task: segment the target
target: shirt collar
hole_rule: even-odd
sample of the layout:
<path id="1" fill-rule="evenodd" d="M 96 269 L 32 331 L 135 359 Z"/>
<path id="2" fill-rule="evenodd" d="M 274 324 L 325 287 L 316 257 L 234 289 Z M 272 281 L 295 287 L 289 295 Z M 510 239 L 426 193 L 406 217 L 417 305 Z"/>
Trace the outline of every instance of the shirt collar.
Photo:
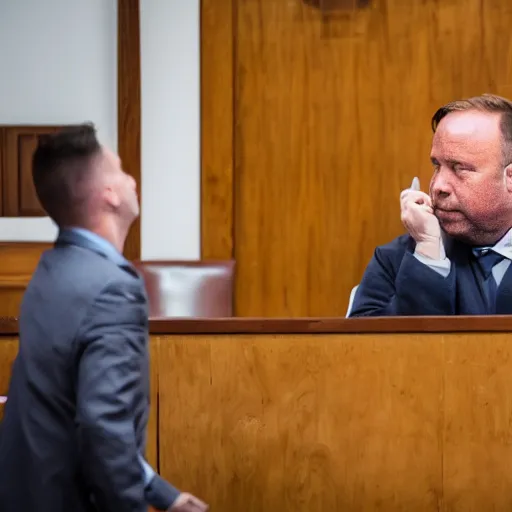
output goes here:
<path id="1" fill-rule="evenodd" d="M 76 244 L 78 238 L 84 240 L 91 249 L 104 255 L 108 259 L 120 266 L 131 265 L 118 250 L 107 240 L 93 232 L 83 228 L 77 227 L 72 227 L 70 228 L 64 228 L 59 231 L 57 242 Z"/>
<path id="2" fill-rule="evenodd" d="M 508 260 L 512 260 L 512 228 L 493 246 L 489 246 L 489 249 L 491 249 L 495 252 L 502 255 Z"/>

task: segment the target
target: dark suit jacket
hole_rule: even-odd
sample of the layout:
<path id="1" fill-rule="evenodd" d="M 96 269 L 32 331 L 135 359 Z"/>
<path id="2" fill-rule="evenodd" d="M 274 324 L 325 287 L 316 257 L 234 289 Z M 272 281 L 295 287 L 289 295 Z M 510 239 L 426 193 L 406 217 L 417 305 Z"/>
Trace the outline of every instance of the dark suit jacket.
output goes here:
<path id="1" fill-rule="evenodd" d="M 19 352 L 14 363 L 4 418 L 0 428 L 0 511 L 5 512 L 146 512 L 148 502 L 160 510 L 167 509 L 179 492 L 157 475 L 145 487 L 143 470 L 138 457 L 144 450 L 149 407 L 148 310 L 143 282 L 130 264 L 120 254 L 75 231 L 64 231 L 59 237 L 53 249 L 43 254 L 24 296 L 19 319 L 20 339 Z"/>
<path id="2" fill-rule="evenodd" d="M 403 235 L 386 245 L 377 248 L 367 268 L 354 298 L 350 317 L 369 316 L 444 315 L 474 315 L 489 314 L 482 279 L 476 264 L 471 255 L 471 248 L 453 240 L 447 240 L 446 252 L 451 261 L 451 272 L 446 278 L 413 257 L 416 242 L 408 235 Z M 512 263 L 504 275 L 498 290 L 495 314 L 512 314 Z"/>

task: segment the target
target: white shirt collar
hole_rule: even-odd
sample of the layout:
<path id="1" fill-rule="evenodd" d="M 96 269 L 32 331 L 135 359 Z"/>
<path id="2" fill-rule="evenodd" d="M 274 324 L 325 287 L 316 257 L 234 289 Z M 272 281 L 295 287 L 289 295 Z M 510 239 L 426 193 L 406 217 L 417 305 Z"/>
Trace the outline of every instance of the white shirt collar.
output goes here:
<path id="1" fill-rule="evenodd" d="M 512 261 L 512 228 L 493 246 L 493 250 L 508 259 Z"/>

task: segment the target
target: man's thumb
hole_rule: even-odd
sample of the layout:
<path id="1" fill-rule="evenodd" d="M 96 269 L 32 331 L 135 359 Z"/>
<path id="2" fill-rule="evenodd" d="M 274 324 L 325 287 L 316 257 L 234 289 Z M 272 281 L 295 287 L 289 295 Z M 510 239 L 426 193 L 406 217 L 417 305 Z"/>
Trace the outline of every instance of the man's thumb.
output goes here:
<path id="1" fill-rule="evenodd" d="M 414 177 L 412 181 L 412 183 L 410 189 L 416 191 L 420 191 L 420 182 L 418 177 Z"/>

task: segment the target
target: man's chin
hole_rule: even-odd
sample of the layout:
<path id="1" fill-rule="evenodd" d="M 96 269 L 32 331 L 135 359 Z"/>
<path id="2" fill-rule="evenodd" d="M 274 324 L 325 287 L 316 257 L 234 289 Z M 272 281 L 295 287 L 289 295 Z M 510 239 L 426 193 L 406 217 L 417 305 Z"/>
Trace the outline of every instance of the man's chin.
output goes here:
<path id="1" fill-rule="evenodd" d="M 460 222 L 456 222 L 442 221 L 440 220 L 439 224 L 443 233 L 449 237 L 462 241 L 468 241 L 471 237 L 470 231 L 469 227 Z"/>

